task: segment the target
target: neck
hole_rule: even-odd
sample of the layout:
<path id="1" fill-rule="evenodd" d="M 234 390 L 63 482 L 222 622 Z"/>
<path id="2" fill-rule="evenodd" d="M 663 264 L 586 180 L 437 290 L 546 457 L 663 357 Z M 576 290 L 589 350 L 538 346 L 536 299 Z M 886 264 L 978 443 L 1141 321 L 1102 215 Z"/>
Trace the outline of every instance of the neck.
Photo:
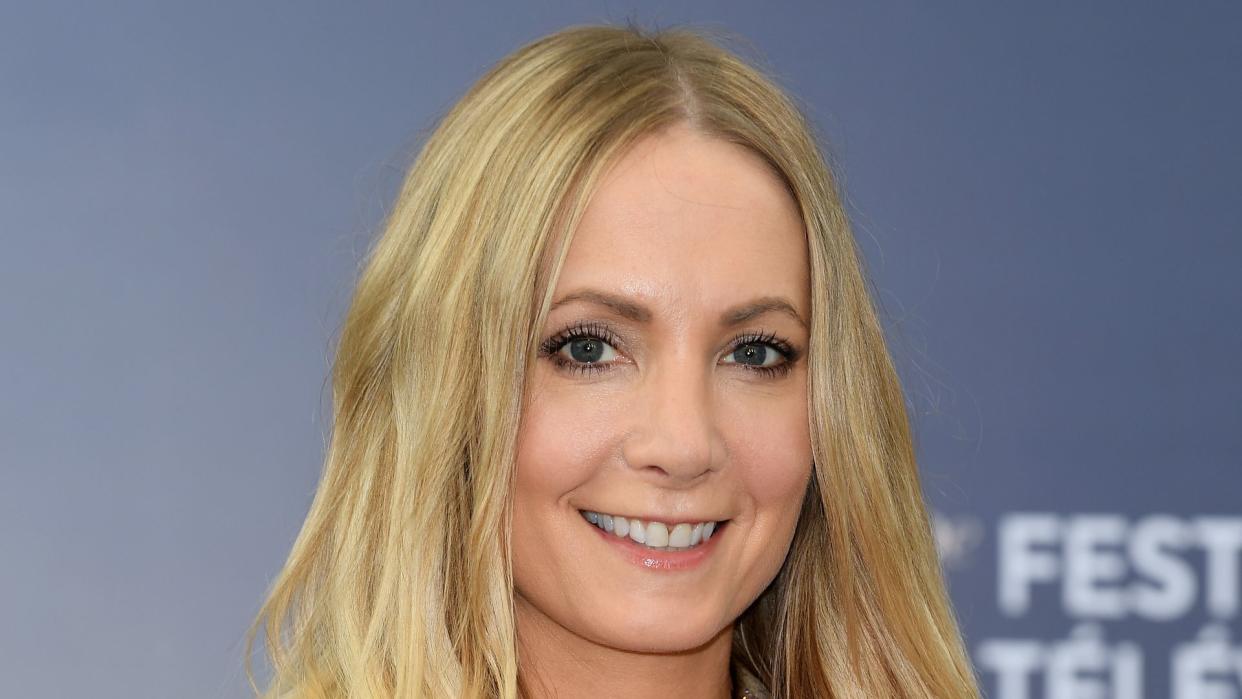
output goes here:
<path id="1" fill-rule="evenodd" d="M 619 696 L 650 699 L 674 696 L 689 699 L 730 699 L 732 688 L 729 671 L 732 641 L 732 625 L 725 628 L 704 644 L 696 648 L 670 653 L 638 652 L 608 647 L 577 635 L 545 616 L 518 594 L 515 599 L 520 671 L 526 699 L 553 697 L 564 699 L 609 696 Z"/>

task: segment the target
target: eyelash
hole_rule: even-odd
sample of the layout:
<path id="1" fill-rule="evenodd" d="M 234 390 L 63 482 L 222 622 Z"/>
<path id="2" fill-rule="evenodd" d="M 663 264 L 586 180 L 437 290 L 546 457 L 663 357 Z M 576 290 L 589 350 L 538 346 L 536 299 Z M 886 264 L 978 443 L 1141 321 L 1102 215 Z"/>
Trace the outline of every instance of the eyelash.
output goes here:
<path id="1" fill-rule="evenodd" d="M 560 352 L 568 343 L 582 339 L 592 339 L 601 341 L 615 348 L 620 344 L 614 334 L 605 326 L 597 322 L 580 322 L 557 333 L 543 342 L 540 347 L 540 355 L 552 360 L 558 368 L 576 375 L 589 375 L 610 370 L 609 365 L 602 363 L 582 363 L 563 357 Z M 744 333 L 734 338 L 730 349 L 725 355 L 731 354 L 748 345 L 769 345 L 785 360 L 776 366 L 760 367 L 735 362 L 767 378 L 778 378 L 787 375 L 791 370 L 795 361 L 800 357 L 800 352 L 787 341 L 771 333 Z"/>

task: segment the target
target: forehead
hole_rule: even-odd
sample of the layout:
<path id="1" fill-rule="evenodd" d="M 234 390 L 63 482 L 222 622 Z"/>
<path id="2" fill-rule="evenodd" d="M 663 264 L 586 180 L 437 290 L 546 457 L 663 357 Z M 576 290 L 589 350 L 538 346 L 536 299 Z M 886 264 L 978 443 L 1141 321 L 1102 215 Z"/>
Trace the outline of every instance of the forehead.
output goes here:
<path id="1" fill-rule="evenodd" d="M 805 313 L 809 302 L 809 269 L 803 224 L 796 205 L 782 181 L 757 154 L 742 146 L 678 126 L 640 138 L 600 180 L 575 233 L 557 284 L 555 297 L 588 286 L 647 300 L 656 305 L 667 304 L 682 307 L 688 304 L 726 305 L 758 293 L 786 295 Z"/>

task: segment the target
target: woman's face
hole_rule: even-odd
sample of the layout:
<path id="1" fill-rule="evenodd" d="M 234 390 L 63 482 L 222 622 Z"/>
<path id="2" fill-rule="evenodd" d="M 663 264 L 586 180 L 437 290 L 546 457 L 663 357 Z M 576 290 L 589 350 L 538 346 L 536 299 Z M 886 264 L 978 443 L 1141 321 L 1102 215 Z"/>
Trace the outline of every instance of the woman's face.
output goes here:
<path id="1" fill-rule="evenodd" d="M 676 126 L 638 141 L 599 185 L 572 240 L 541 338 L 544 344 L 528 380 L 518 444 L 512 530 L 513 564 L 520 624 L 554 625 L 590 642 L 623 651 L 668 652 L 699 648 L 731 624 L 775 577 L 788 551 L 811 470 L 806 367 L 809 313 L 809 267 L 802 223 L 794 201 L 758 156 L 739 146 Z"/>

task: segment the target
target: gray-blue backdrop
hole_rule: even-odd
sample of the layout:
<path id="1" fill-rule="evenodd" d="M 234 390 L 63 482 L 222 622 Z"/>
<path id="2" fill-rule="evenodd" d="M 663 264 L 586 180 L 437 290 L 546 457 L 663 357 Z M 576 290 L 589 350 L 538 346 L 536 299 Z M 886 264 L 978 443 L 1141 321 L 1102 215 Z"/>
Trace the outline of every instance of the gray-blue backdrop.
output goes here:
<path id="1" fill-rule="evenodd" d="M 1018 8 L 985 3 L 571 3 L 548 0 L 514 5 L 251 3 L 5 3 L 0 9 L 0 697 L 244 697 L 241 636 L 302 521 L 318 476 L 327 422 L 329 352 L 362 254 L 423 130 L 494 61 L 528 40 L 571 23 L 633 19 L 645 24 L 707 23 L 747 36 L 827 134 L 907 389 L 928 493 L 953 593 L 983 686 L 991 697 L 1234 699 L 1242 689 L 1240 398 L 1242 215 L 1242 7 L 1235 3 L 1040 3 Z"/>

